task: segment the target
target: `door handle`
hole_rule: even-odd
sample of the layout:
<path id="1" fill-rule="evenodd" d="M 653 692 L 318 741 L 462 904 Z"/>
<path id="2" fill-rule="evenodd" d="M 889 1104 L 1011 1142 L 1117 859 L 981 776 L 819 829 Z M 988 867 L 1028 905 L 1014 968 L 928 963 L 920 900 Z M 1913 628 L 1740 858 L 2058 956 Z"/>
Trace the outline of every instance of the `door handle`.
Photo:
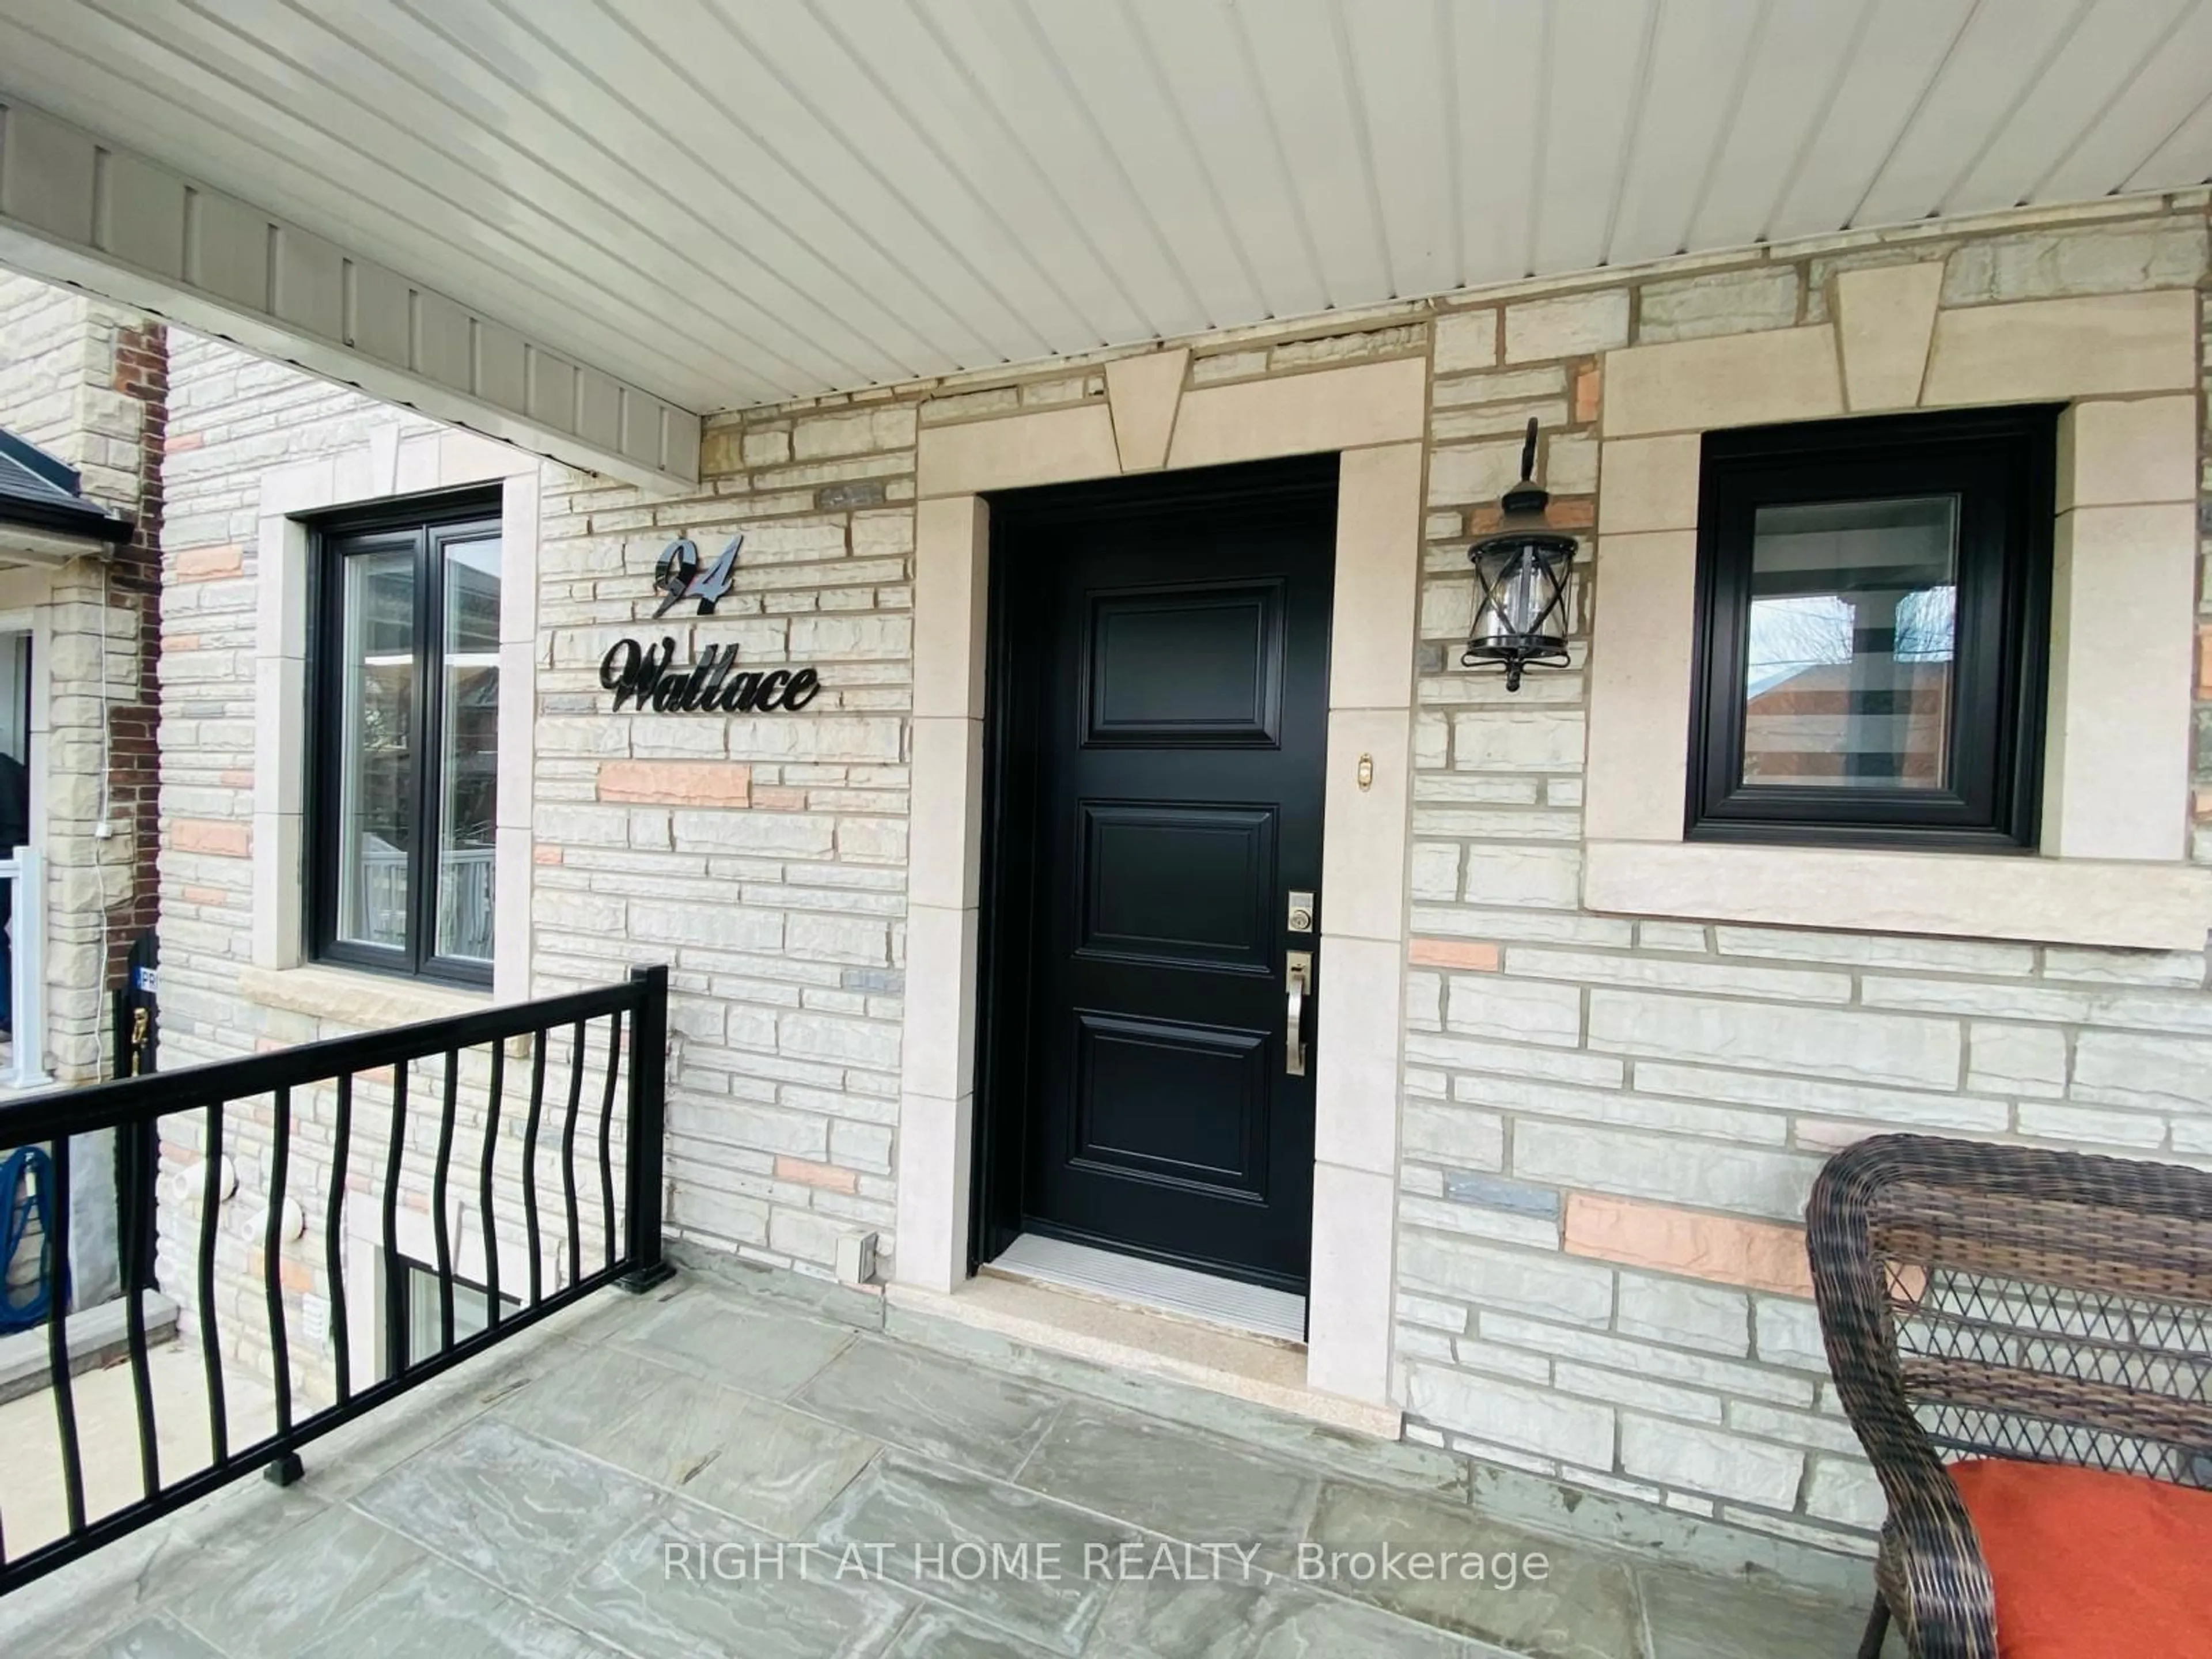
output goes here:
<path id="1" fill-rule="evenodd" d="M 1286 952 L 1287 1013 L 1286 1030 L 1286 1074 L 1304 1077 L 1307 1071 L 1307 1047 L 1304 1038 L 1304 1007 L 1312 990 L 1313 957 L 1308 951 Z"/>

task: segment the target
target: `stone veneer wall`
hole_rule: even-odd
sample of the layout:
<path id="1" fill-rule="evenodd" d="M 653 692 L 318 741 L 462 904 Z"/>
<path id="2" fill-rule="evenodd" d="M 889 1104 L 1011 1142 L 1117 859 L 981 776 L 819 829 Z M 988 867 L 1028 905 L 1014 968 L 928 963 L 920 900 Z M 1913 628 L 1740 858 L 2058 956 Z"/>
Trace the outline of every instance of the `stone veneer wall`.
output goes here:
<path id="1" fill-rule="evenodd" d="M 45 621 L 46 757 L 40 808 L 48 877 L 47 1066 L 59 1082 L 79 1084 L 106 1075 L 110 1062 L 108 991 L 119 983 L 124 957 L 138 933 L 155 922 L 155 728 L 158 717 L 158 603 L 163 506 L 160 465 L 167 410 L 167 343 L 162 326 L 72 290 L 0 272 L 0 425 L 78 470 L 85 495 L 134 519 L 133 538 L 105 557 L 78 557 L 49 572 L 25 568 L 0 578 L 0 609 L 37 608 Z M 94 834 L 103 816 L 112 830 L 106 839 Z"/>
<path id="2" fill-rule="evenodd" d="M 161 611 L 161 878 L 162 1069 L 169 1070 L 429 1016 L 377 994 L 386 981 L 368 976 L 343 1018 L 296 999 L 281 1005 L 249 994 L 253 914 L 258 539 L 262 477 L 276 467 L 441 428 L 434 422 L 178 327 L 170 331 L 171 413 L 163 473 L 167 497 Z M 234 1196 L 221 1207 L 217 1248 L 219 1340 L 249 1375 L 265 1376 L 269 1352 L 258 1212 L 267 1188 L 268 1105 L 252 1103 L 232 1114 L 225 1140 L 235 1174 Z M 193 1259 L 204 1131 L 197 1113 L 165 1119 L 158 1270 L 161 1288 L 198 1316 Z M 295 1384 L 308 1400 L 332 1398 L 333 1351 L 305 1336 L 307 1313 L 328 1313 L 331 1289 L 320 1260 L 319 1227 L 281 1262 Z M 328 1176 L 331 1102 L 319 1094 L 295 1102 L 301 1133 L 289 1184 L 294 1196 L 318 1219 Z M 366 1079 L 358 1096 L 362 1123 L 382 1123 L 389 1099 L 387 1080 Z M 416 1211 L 427 1211 L 428 1166 L 410 1160 L 405 1185 Z M 355 1170 L 381 1166 L 376 1141 L 356 1141 Z M 422 1073 L 413 1085 L 433 1092 L 437 1083 Z"/>
<path id="3" fill-rule="evenodd" d="M 1808 1185 L 1827 1153 L 1880 1129 L 1912 1129 L 2212 1163 L 2212 1014 L 2203 951 L 2156 953 L 1625 919 L 1580 908 L 1586 678 L 1581 671 L 1532 675 L 1519 696 L 1455 667 L 1474 595 L 1463 555 L 1515 462 L 1512 442 L 1487 437 L 1541 417 L 1555 520 L 1583 532 L 1603 522 L 1595 431 L 1603 401 L 1599 352 L 1825 321 L 1827 278 L 1838 270 L 1942 258 L 1944 307 L 2201 284 L 2208 261 L 2202 196 L 2171 213 L 2114 207 L 2051 226 L 1969 236 L 1936 229 L 1689 264 L 1437 308 L 1417 720 L 1397 1314 L 1399 1385 L 1413 1437 L 1627 1495 L 1824 1541 L 1880 1523 L 1883 1501 L 1836 1406 L 1809 1293 L 1801 1225 Z M 2212 678 L 2200 667 L 2197 778 L 2212 777 Z M 1605 603 L 1606 549 L 1599 536 L 1576 653 L 1584 659 L 1590 606 Z M 2212 860 L 2212 790 L 2198 790 L 2195 857 Z"/>
<path id="4" fill-rule="evenodd" d="M 832 1272 L 841 1233 L 890 1231 L 901 1037 L 907 796 L 906 712 L 911 705 L 913 498 L 917 401 L 885 396 L 718 425 L 706 437 L 699 495 L 642 504 L 635 491 L 549 466 L 541 523 L 532 981 L 540 994 L 608 980 L 629 961 L 672 964 L 668 1224 L 676 1234 L 820 1273 Z M 737 644 L 742 665 L 816 665 L 824 689 L 801 716 L 611 715 L 598 670 L 609 644 L 625 634 L 676 640 L 679 662 L 709 643 Z M 708 561 L 738 531 L 745 536 L 735 587 L 709 619 L 686 604 L 654 623 L 653 562 L 671 538 L 690 533 Z"/>
<path id="5" fill-rule="evenodd" d="M 162 1014 L 165 1068 L 314 1039 L 342 1029 L 294 1010 L 264 1008 L 240 994 L 241 974 L 252 961 L 252 823 L 254 807 L 255 668 L 260 487 L 267 471 L 362 445 L 371 435 L 439 431 L 438 423 L 179 327 L 171 332 L 171 416 L 164 471 L 167 495 L 162 614 L 163 736 L 161 749 Z"/>
<path id="6" fill-rule="evenodd" d="M 1942 254 L 1946 305 L 2199 284 L 2206 264 L 2205 197 L 1875 234 L 1194 339 L 1191 383 L 1218 384 L 1370 356 L 1431 356 L 1433 392 L 1415 750 L 1395 1387 L 1413 1437 L 1603 1489 L 1856 1548 L 1879 1504 L 1825 1383 L 1796 1222 L 1820 1158 L 1856 1135 L 1900 1125 L 2212 1161 L 2212 1013 L 2202 957 L 1614 919 L 1580 908 L 1584 674 L 1534 674 L 1517 699 L 1455 666 L 1472 596 L 1463 554 L 1511 475 L 1522 422 L 1539 415 L 1555 520 L 1588 533 L 1598 518 L 1601 352 L 1632 343 L 1784 327 L 1821 316 L 1831 270 Z M 847 1232 L 892 1233 L 904 938 L 915 446 L 920 428 L 1103 398 L 1103 372 L 1092 361 L 887 389 L 712 420 L 697 492 L 667 500 L 547 467 L 539 562 L 532 982 L 540 994 L 610 980 L 635 960 L 672 964 L 669 1227 L 684 1241 L 826 1276 Z M 168 745 L 173 1030 L 195 1055 L 313 1034 L 291 1017 L 235 1006 L 247 934 L 246 690 L 253 526 L 236 480 L 321 422 L 392 418 L 302 378 L 196 344 L 179 347 L 179 436 L 205 433 L 195 480 L 172 476 L 172 717 L 189 705 L 192 736 Z M 626 631 L 739 645 L 749 665 L 817 665 L 826 689 L 804 717 L 611 716 L 599 658 Z M 651 619 L 653 561 L 678 532 L 711 554 L 744 532 L 738 584 L 714 617 Z M 2212 743 L 2199 743 L 2199 818 L 2212 825 Z M 1601 545 L 1580 589 L 1584 625 L 1604 586 Z"/>

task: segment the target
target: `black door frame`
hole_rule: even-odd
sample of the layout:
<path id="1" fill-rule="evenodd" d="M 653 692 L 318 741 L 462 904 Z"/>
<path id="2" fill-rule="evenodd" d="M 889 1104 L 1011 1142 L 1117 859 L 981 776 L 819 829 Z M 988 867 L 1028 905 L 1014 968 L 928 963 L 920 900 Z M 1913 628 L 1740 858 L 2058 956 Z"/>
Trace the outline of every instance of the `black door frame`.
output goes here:
<path id="1" fill-rule="evenodd" d="M 1024 1073 L 1031 1046 L 1030 984 L 1018 967 L 1029 959 L 1037 905 L 1036 860 L 1006 832 L 1020 726 L 1013 714 L 1021 668 L 1010 623 L 1008 544 L 1021 533 L 1054 521 L 1146 515 L 1177 507 L 1228 505 L 1256 498 L 1313 497 L 1335 524 L 1342 457 L 1334 453 L 1036 488 L 989 495 L 981 835 L 975 1081 L 966 1271 L 969 1276 L 1009 1246 L 1019 1233 L 1027 1115 Z"/>

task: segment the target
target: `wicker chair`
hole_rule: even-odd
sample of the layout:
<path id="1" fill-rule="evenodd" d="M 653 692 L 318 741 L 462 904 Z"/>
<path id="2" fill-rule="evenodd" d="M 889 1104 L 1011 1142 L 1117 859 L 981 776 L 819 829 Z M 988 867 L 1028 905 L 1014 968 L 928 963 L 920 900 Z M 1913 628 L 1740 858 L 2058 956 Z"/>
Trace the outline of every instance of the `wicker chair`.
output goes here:
<path id="1" fill-rule="evenodd" d="M 1873 1464 L 1889 1504 L 1876 1570 L 1878 1595 L 1861 1657 L 1873 1659 L 1893 1614 L 1917 1659 L 1996 1659 L 1998 1650 L 1991 1582 L 1975 1531 L 1944 1460 L 1978 1456 L 2076 1464 L 2212 1488 L 2212 1176 L 2183 1167 L 1897 1134 L 1865 1140 L 1832 1158 L 1816 1182 L 1808 1206 L 1809 1246 L 1819 1312 L 1840 1400 Z"/>

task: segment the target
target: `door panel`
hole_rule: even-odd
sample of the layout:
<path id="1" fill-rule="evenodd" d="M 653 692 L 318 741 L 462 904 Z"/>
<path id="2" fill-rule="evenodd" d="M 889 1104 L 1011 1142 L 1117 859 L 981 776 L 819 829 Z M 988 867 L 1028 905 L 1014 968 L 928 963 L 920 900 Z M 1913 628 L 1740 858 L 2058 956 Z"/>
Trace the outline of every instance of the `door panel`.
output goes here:
<path id="1" fill-rule="evenodd" d="M 1282 648 L 1281 585 L 1270 583 L 1255 586 L 1184 585 L 1159 592 L 1113 592 L 1095 596 L 1085 641 L 1091 665 L 1086 698 L 1086 741 L 1159 748 L 1234 744 L 1272 746 L 1277 742 Z"/>
<path id="2" fill-rule="evenodd" d="M 1274 908 L 1269 896 L 1275 867 L 1275 811 L 1268 807 L 1086 802 L 1078 804 L 1083 826 L 1081 863 L 1076 883 L 1084 921 L 1078 951 L 1092 958 L 1121 957 L 1268 972 L 1273 961 L 1267 927 Z"/>
<path id="3" fill-rule="evenodd" d="M 1267 1041 L 1264 1032 L 1242 1032 L 1079 1012 L 1074 1125 L 1066 1139 L 1076 1162 L 1103 1171 L 1261 1198 L 1267 1125 Z"/>
<path id="4" fill-rule="evenodd" d="M 998 1198 L 986 1251 L 1020 1230 L 1045 1232 L 1289 1288 L 1303 1288 L 1308 1272 L 1313 1139 L 1312 1077 L 1288 1072 L 1285 951 L 1316 949 L 1319 932 L 1286 933 L 1287 893 L 1319 888 L 1335 470 L 1334 459 L 994 501 L 994 833 L 988 874 L 984 1170 Z"/>

